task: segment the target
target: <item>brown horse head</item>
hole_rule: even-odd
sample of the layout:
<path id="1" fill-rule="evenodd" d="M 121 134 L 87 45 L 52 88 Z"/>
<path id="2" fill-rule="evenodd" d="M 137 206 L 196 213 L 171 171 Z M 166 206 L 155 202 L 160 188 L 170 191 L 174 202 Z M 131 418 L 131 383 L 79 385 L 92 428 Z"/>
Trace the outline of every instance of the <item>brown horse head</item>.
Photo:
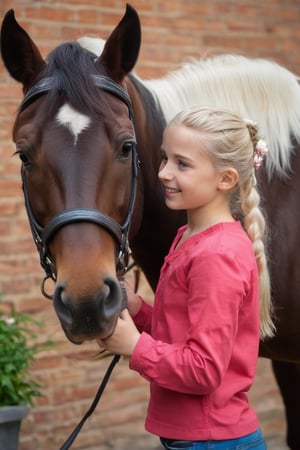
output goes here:
<path id="1" fill-rule="evenodd" d="M 11 76 L 22 84 L 25 96 L 19 110 L 12 135 L 22 164 L 22 174 L 26 205 L 33 233 L 47 277 L 53 278 L 56 284 L 53 297 L 55 309 L 66 335 L 72 342 L 79 343 L 85 340 L 106 337 L 113 332 L 122 304 L 122 296 L 116 267 L 117 263 L 123 265 L 128 253 L 128 236 L 134 204 L 137 168 L 135 149 L 136 142 L 131 101 L 125 88 L 127 76 L 136 63 L 141 39 L 140 25 L 137 13 L 128 5 L 125 15 L 108 39 L 100 57 L 73 42 L 63 44 L 57 48 L 44 61 L 37 47 L 25 31 L 16 21 L 12 10 L 7 13 L 4 19 L 1 32 L 1 50 L 4 63 Z M 135 214 L 131 234 L 139 226 L 140 218 Z"/>

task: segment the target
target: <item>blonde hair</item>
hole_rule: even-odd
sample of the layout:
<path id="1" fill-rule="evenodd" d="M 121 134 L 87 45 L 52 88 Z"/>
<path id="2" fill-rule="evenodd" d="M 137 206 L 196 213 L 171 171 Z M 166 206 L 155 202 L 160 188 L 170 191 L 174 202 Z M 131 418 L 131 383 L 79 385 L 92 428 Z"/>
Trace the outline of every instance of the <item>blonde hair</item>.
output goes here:
<path id="1" fill-rule="evenodd" d="M 254 157 L 256 144 L 259 140 L 258 129 L 254 122 L 244 120 L 232 113 L 218 108 L 201 106 L 192 108 L 176 115 L 168 125 L 183 125 L 198 131 L 205 136 L 204 144 L 216 167 L 221 170 L 227 167 L 235 168 L 240 178 L 232 196 L 232 212 L 237 213 L 241 217 L 244 228 L 252 242 L 257 264 L 259 276 L 260 320 L 260 334 L 262 339 L 274 336 L 275 326 L 272 318 L 273 312 L 271 298 L 270 280 L 264 242 L 266 235 L 266 222 L 260 206 L 260 196 L 256 187 L 256 179 L 254 167 Z"/>

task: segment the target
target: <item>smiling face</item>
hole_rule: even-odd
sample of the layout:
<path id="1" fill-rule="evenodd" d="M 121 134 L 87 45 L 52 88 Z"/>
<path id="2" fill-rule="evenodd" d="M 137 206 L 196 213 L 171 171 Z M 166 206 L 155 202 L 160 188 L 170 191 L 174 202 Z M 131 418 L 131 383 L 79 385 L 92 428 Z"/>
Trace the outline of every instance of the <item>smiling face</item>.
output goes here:
<path id="1" fill-rule="evenodd" d="M 216 169 L 206 149 L 205 136 L 203 136 L 203 145 L 201 148 L 201 136 L 199 132 L 182 125 L 178 126 L 172 125 L 165 130 L 162 146 L 162 162 L 159 171 L 159 178 L 163 185 L 165 193 L 167 206 L 171 209 L 177 210 L 184 209 L 190 210 L 210 207 L 217 201 L 221 193 L 220 188 L 223 172 Z"/>

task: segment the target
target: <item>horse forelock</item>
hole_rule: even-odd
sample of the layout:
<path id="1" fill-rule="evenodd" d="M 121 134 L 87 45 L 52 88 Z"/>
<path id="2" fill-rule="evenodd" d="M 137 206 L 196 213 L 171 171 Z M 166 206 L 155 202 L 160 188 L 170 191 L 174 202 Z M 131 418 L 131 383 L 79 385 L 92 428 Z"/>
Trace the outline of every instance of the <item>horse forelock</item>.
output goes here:
<path id="1" fill-rule="evenodd" d="M 45 77 L 51 77 L 53 80 L 53 86 L 47 97 L 49 102 L 52 103 L 54 98 L 62 94 L 66 99 L 74 108 L 87 114 L 93 111 L 99 111 L 99 98 L 102 98 L 101 92 L 92 81 L 92 77 L 97 74 L 97 69 L 95 63 L 95 55 L 82 47 L 76 42 L 69 42 L 61 45 L 52 51 L 47 58 L 47 63 L 42 76 Z"/>
<path id="2" fill-rule="evenodd" d="M 290 169 L 291 155 L 293 150 L 292 139 L 300 144 L 300 92 L 299 79 L 286 69 L 274 62 L 262 59 L 250 59 L 242 56 L 230 55 L 221 55 L 210 58 L 191 61 L 160 79 L 143 81 L 144 85 L 155 94 L 168 122 L 180 110 L 199 104 L 221 107 L 228 109 L 238 114 L 243 118 L 254 120 L 259 125 L 259 134 L 266 139 L 270 150 L 266 159 L 266 166 L 270 177 L 275 172 L 285 177 Z"/>

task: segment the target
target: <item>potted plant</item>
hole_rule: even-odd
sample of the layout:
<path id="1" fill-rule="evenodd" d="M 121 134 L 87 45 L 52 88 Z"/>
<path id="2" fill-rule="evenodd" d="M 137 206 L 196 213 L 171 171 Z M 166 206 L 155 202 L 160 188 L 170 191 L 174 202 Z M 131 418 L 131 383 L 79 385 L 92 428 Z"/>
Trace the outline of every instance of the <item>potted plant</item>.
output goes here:
<path id="1" fill-rule="evenodd" d="M 28 407 L 32 405 L 34 398 L 41 395 L 40 385 L 32 376 L 30 369 L 35 356 L 40 351 L 45 348 L 45 344 L 38 344 L 36 340 L 37 336 L 36 333 L 41 324 L 27 315 L 17 311 L 13 307 L 1 303 L 0 312 L 0 449 L 11 450 L 17 450 L 19 441 L 19 433 L 21 421 L 28 413 Z"/>

